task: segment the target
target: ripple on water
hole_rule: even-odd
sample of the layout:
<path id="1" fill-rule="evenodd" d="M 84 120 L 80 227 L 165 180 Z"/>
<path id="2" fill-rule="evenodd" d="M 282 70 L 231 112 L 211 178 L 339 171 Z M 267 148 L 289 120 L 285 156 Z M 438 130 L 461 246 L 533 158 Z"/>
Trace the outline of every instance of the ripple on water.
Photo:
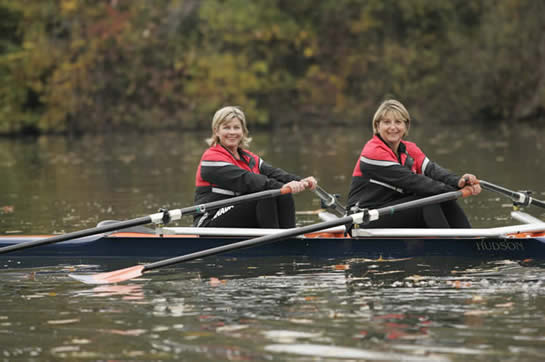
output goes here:
<path id="1" fill-rule="evenodd" d="M 545 351 L 545 298 L 543 266 L 540 262 L 478 262 L 418 260 L 377 261 L 355 260 L 331 260 L 316 262 L 297 262 L 277 260 L 267 262 L 219 259 L 188 264 L 151 273 L 144 279 L 121 284 L 90 287 L 74 281 L 65 276 L 75 269 L 89 271 L 112 269 L 111 265 L 68 265 L 44 268 L 17 268 L 0 271 L 2 279 L 3 310 L 0 314 L 0 334 L 7 344 L 0 347 L 0 353 L 6 356 L 25 358 L 168 359 L 184 357 L 192 360 L 221 359 L 305 359 L 312 358 L 387 360 L 451 360 L 508 359 L 537 360 Z"/>

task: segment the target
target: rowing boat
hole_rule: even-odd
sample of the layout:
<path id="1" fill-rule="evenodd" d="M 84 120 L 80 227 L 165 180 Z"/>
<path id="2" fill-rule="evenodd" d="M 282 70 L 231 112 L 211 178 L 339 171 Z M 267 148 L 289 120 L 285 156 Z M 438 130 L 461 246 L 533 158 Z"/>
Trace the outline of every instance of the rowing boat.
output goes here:
<path id="1" fill-rule="evenodd" d="M 436 256 L 453 257 L 467 257 L 485 259 L 545 259 L 545 222 L 521 212 L 512 212 L 513 217 L 524 223 L 503 227 L 464 229 L 355 229 L 352 236 L 346 235 L 344 226 L 331 228 L 290 238 L 271 244 L 258 247 L 236 250 L 226 253 L 225 257 L 257 257 L 284 256 L 318 258 L 354 258 L 381 259 Z M 137 259 L 158 258 L 191 253 L 233 243 L 254 237 L 274 234 L 283 230 L 275 229 L 205 228 L 183 227 L 161 227 L 154 230 L 140 227 L 95 235 L 18 251 L 0 256 L 0 260 L 24 260 L 24 258 L 33 257 L 44 261 L 49 258 L 70 258 L 84 260 L 88 258 L 126 258 Z M 50 235 L 34 236 L 0 235 L 0 248 L 50 237 Z M 319 216 L 324 220 L 334 218 L 334 215 L 324 212 Z"/>
<path id="2" fill-rule="evenodd" d="M 268 190 L 174 210 L 162 210 L 158 213 L 129 220 L 103 222 L 96 227 L 60 235 L 30 236 L 0 236 L 0 259 L 5 267 L 20 266 L 30 266 L 20 260 L 31 260 L 32 267 L 52 258 L 67 258 L 78 259 L 84 262 L 98 258 L 129 258 L 133 259 L 168 258 L 109 272 L 87 275 L 70 274 L 72 278 L 88 284 L 100 284 L 117 283 L 136 278 L 151 270 L 206 257 L 222 254 L 227 257 L 268 257 L 272 256 L 318 258 L 376 259 L 380 260 L 419 257 L 466 257 L 483 260 L 498 259 L 524 260 L 529 259 L 545 259 L 545 222 L 525 213 L 514 211 L 512 215 L 520 224 L 501 227 L 474 229 L 375 229 L 367 226 L 384 215 L 392 215 L 401 211 L 448 201 L 472 195 L 474 191 L 468 186 L 461 189 L 375 209 L 361 209 L 349 215 L 343 213 L 345 209 L 334 196 L 320 189 L 315 190 L 327 209 L 337 211 L 338 216 L 325 211 L 319 215 L 323 222 L 287 229 L 198 228 L 184 227 L 166 227 L 169 221 L 181 219 L 182 215 L 202 213 L 208 209 L 291 193 L 291 189 L 286 185 L 280 189 Z M 545 202 L 530 197 L 528 192 L 516 192 L 481 180 L 481 185 L 510 197 L 515 207 L 534 205 L 545 208 Z M 158 226 L 155 230 L 142 227 L 150 222 Z M 351 226 L 351 233 L 346 233 L 345 226 Z"/>

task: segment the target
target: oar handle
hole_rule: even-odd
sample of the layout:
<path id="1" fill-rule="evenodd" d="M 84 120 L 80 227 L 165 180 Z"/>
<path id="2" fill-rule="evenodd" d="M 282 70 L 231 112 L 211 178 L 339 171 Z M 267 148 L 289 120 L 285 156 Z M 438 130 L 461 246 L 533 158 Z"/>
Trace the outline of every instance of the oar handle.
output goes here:
<path id="1" fill-rule="evenodd" d="M 545 202 L 540 200 L 535 199 L 529 196 L 529 194 L 524 192 L 517 192 L 495 184 L 488 182 L 489 181 L 480 180 L 479 182 L 482 187 L 487 190 L 496 192 L 508 197 L 512 200 L 515 205 L 520 205 L 524 206 L 533 205 L 545 208 Z"/>

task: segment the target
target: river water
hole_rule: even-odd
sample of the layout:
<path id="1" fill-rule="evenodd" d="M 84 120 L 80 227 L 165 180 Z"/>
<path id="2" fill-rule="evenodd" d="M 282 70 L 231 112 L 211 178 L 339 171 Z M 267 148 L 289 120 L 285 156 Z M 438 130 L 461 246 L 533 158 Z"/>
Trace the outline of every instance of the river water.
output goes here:
<path id="1" fill-rule="evenodd" d="M 313 260 L 304 258 L 231 259 L 218 256 L 161 269 L 140 279 L 118 285 L 90 287 L 69 278 L 67 273 L 110 270 L 133 265 L 125 260 L 60 260 L 53 266 L 21 269 L 0 261 L 0 360 L 325 360 L 495 361 L 500 360 L 539 361 L 545 352 L 545 261 L 532 259 L 488 261 L 457 259 L 362 260 L 358 259 Z M 44 137 L 37 139 L 0 139 L 0 234 L 69 232 L 94 226 L 101 220 L 134 218 L 156 212 L 159 207 L 184 207 L 192 204 L 195 167 L 204 149 L 205 133 L 174 132 L 145 135 L 124 135 L 88 136 L 78 139 Z M 417 125 L 411 131 L 410 139 L 416 141 L 431 159 L 456 172 L 472 172 L 483 179 L 513 189 L 532 189 L 536 198 L 545 199 L 542 130 L 527 126 L 488 128 L 461 126 L 426 127 Z M 280 130 L 273 133 L 253 133 L 252 150 L 271 163 L 303 176 L 315 174 L 323 188 L 345 200 L 354 164 L 370 131 L 364 129 Z M 464 199 L 462 205 L 476 228 L 509 224 L 510 200 L 485 190 L 480 196 Z M 318 201 L 310 192 L 296 195 L 299 225 L 317 222 Z M 524 211 L 545 220 L 545 211 L 531 206 Z M 189 218 L 177 224 L 190 225 Z"/>

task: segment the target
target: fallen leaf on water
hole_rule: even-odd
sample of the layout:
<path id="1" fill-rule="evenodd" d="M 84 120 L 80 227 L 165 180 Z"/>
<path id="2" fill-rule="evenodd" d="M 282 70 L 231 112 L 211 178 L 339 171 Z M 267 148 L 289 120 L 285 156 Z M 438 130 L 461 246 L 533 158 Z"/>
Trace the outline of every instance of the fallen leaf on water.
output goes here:
<path id="1" fill-rule="evenodd" d="M 452 282 L 448 281 L 447 284 L 448 284 L 455 288 L 468 288 L 472 286 L 472 283 L 469 281 L 461 281 L 457 280 Z"/>
<path id="2" fill-rule="evenodd" d="M 213 277 L 211 277 L 209 283 L 212 286 L 217 286 L 223 284 L 227 283 L 226 282 L 225 280 L 221 280 L 217 278 Z"/>
<path id="3" fill-rule="evenodd" d="M 3 205 L 0 209 L 2 212 L 3 213 L 13 213 L 14 211 L 14 206 L 8 205 L 4 206 Z"/>

